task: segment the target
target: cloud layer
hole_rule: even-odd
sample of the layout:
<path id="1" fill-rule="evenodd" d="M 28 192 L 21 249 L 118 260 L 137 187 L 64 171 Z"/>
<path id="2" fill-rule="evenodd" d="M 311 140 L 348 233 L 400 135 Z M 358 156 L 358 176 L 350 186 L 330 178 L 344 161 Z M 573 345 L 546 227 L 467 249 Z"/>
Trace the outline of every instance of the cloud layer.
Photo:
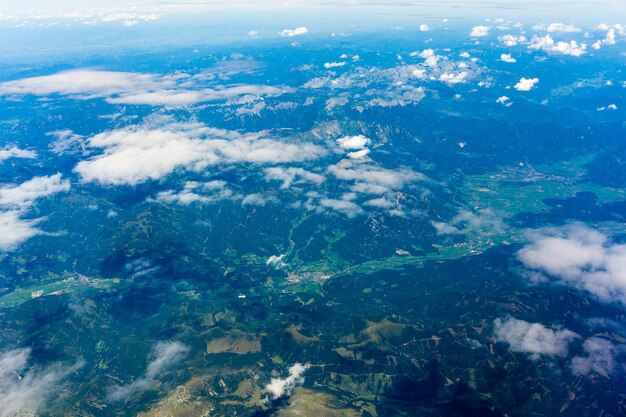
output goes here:
<path id="1" fill-rule="evenodd" d="M 212 77 L 206 74 L 198 74 L 194 76 L 184 73 L 177 73 L 166 75 L 108 71 L 92 69 L 77 69 L 49 75 L 27 78 L 0 83 L 0 96 L 22 96 L 29 95 L 40 96 L 61 95 L 83 100 L 101 98 L 112 104 L 182 106 L 205 102 L 225 100 L 245 95 L 264 96 L 279 95 L 290 89 L 261 85 L 233 85 L 229 86 L 215 85 L 210 88 L 206 87 L 207 81 L 211 81 Z"/>
<path id="2" fill-rule="evenodd" d="M 133 185 L 150 180 L 157 180 L 179 169 L 199 171 L 215 165 L 244 163 L 261 164 L 299 162 L 317 158 L 326 154 L 326 150 L 314 144 L 282 141 L 274 139 L 209 128 L 199 123 L 187 123 L 185 124 L 172 124 L 154 129 L 140 126 L 101 133 L 89 139 L 88 143 L 89 147 L 102 149 L 103 153 L 91 159 L 78 163 L 75 170 L 85 182 L 95 182 L 112 185 Z"/>

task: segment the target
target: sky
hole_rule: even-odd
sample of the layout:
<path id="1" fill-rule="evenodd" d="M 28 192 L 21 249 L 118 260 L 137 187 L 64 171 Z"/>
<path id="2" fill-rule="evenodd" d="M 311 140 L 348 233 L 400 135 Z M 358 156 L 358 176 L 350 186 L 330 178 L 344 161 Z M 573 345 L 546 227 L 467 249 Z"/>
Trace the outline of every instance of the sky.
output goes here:
<path id="1" fill-rule="evenodd" d="M 197 8 L 225 7 L 230 8 L 240 7 L 261 8 L 289 8 L 343 6 L 369 6 L 433 8 L 448 8 L 474 10 L 495 8 L 518 9 L 553 9 L 568 13 L 572 11 L 617 10 L 624 10 L 626 1 L 620 0 L 522 0 L 426 0 L 409 1 L 403 0 L 266 0 L 260 2 L 256 0 L 238 0 L 234 1 L 216 0 L 180 0 L 158 1 L 134 0 L 91 0 L 87 3 L 83 0 L 30 0 L 19 2 L 12 0 L 0 0 L 0 10 L 4 11 L 27 10 L 69 10 L 103 8 L 168 8 L 172 7 Z"/>
<path id="2" fill-rule="evenodd" d="M 626 16 L 626 1 L 622 0 L 427 0 L 408 1 L 404 0 L 245 0 L 228 1 L 224 0 L 170 0 L 166 1 L 144 0 L 44 0 L 17 1 L 13 0 L 0 0 L 0 20 L 37 19 L 83 15 L 89 13 L 158 13 L 160 17 L 181 14 L 201 14 L 205 12 L 233 12 L 252 11 L 247 15 L 253 15 L 255 10 L 277 10 L 282 12 L 295 14 L 305 11 L 315 10 L 322 13 L 329 9 L 348 8 L 367 14 L 388 15 L 390 19 L 411 13 L 426 17 L 440 18 L 469 19 L 504 18 L 531 21 L 541 21 L 551 19 L 580 24 L 596 24 L 600 22 L 615 23 L 624 23 L 616 20 L 614 16 Z M 336 21 L 342 16 L 352 16 L 341 11 L 332 13 Z"/>

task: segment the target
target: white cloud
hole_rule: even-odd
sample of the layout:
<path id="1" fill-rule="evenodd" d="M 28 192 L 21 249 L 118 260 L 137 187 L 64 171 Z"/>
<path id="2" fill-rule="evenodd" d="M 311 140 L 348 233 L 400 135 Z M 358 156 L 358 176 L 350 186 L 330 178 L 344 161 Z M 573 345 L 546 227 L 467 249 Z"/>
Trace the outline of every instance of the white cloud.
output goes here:
<path id="1" fill-rule="evenodd" d="M 61 179 L 61 173 L 46 177 L 36 177 L 21 184 L 12 186 L 8 185 L 0 187 L 0 250 L 14 250 L 22 243 L 30 238 L 43 232 L 35 227 L 42 219 L 36 219 L 27 220 L 22 218 L 38 199 L 50 196 L 60 192 L 67 192 L 70 188 L 69 181 Z"/>
<path id="2" fill-rule="evenodd" d="M 371 143 L 370 139 L 362 135 L 356 135 L 354 136 L 345 136 L 336 140 L 340 147 L 346 149 L 362 149 Z"/>
<path id="3" fill-rule="evenodd" d="M 117 104 L 182 106 L 204 102 L 224 100 L 234 97 L 248 95 L 264 96 L 279 95 L 290 89 L 261 85 L 241 85 L 225 86 L 217 85 L 212 88 L 201 87 L 213 76 L 202 74 L 194 76 L 183 73 L 177 73 L 169 75 L 148 74 L 132 72 L 119 72 L 90 69 L 77 69 L 49 75 L 27 78 L 0 83 L 0 96 L 20 96 L 25 95 L 46 96 L 58 94 L 80 99 L 104 98 L 108 103 Z"/>
<path id="4" fill-rule="evenodd" d="M 572 359 L 571 363 L 571 367 L 574 372 L 578 374 L 586 375 L 593 372 L 608 377 L 614 370 L 616 363 L 616 358 L 621 349 L 608 340 L 597 337 L 591 337 L 583 342 L 584 356 L 577 356 Z"/>
<path id="5" fill-rule="evenodd" d="M 579 338 L 578 334 L 566 329 L 551 329 L 539 323 L 532 323 L 510 317 L 503 319 L 498 318 L 494 322 L 494 333 L 498 341 L 509 343 L 511 351 L 527 353 L 531 354 L 534 359 L 538 359 L 541 355 L 552 356 L 567 357 L 569 346 L 572 341 Z"/>
<path id="6" fill-rule="evenodd" d="M 159 378 L 170 368 L 181 361 L 189 351 L 188 347 L 181 343 L 176 341 L 170 341 L 166 342 L 159 342 L 155 345 L 151 354 L 152 359 L 150 360 L 144 373 L 141 377 L 126 385 L 117 385 L 110 387 L 107 396 L 110 401 L 127 401 L 147 390 L 157 389 L 160 384 Z"/>
<path id="7" fill-rule="evenodd" d="M 54 142 L 50 145 L 50 149 L 55 153 L 59 155 L 70 154 L 83 155 L 87 154 L 87 147 L 85 143 L 84 136 L 76 134 L 70 130 L 66 129 L 67 130 L 60 130 L 47 133 L 47 136 L 50 136 L 54 138 Z"/>
<path id="8" fill-rule="evenodd" d="M 363 203 L 364 205 L 373 207 L 382 208 L 386 208 L 384 209 L 395 207 L 394 203 L 386 199 L 381 197 L 382 198 L 377 198 L 369 200 Z"/>
<path id="9" fill-rule="evenodd" d="M 66 377 L 77 370 L 83 365 L 83 361 L 79 361 L 73 366 L 52 365 L 39 367 L 29 365 L 31 350 L 26 348 L 5 351 L 0 353 L 0 417 L 10 417 L 32 415 L 48 412 L 63 399 L 62 389 L 66 386 L 64 381 Z"/>
<path id="10" fill-rule="evenodd" d="M 476 78 L 486 72 L 486 68 L 480 66 L 471 60 L 454 61 L 443 55 L 437 55 L 433 49 L 426 49 L 422 51 L 414 51 L 409 54 L 411 58 L 419 57 L 425 60 L 421 63 L 409 64 L 402 60 L 401 65 L 389 68 L 385 68 L 357 66 L 348 71 L 336 76 L 332 74 L 314 78 L 305 83 L 303 87 L 313 89 L 327 89 L 332 97 L 338 97 L 337 90 L 345 90 L 341 93 L 342 103 L 350 104 L 353 108 L 360 112 L 369 107 L 381 107 L 404 106 L 419 103 L 426 95 L 426 89 L 421 85 L 417 85 L 416 80 L 448 82 L 462 81 L 467 82 Z"/>
<path id="11" fill-rule="evenodd" d="M 325 64 L 324 62 L 324 67 L 327 69 L 335 68 L 344 66 L 345 64 L 346 66 L 346 62 L 326 62 Z"/>
<path id="12" fill-rule="evenodd" d="M 519 91 L 523 91 L 524 92 L 529 91 L 539 82 L 539 78 L 521 78 L 519 82 L 513 86 L 515 87 L 514 88 Z"/>
<path id="13" fill-rule="evenodd" d="M 252 193 L 254 194 L 249 194 L 244 197 L 242 201 L 243 206 L 249 205 L 258 206 L 264 206 L 270 202 L 275 202 L 278 200 L 272 196 L 268 196 L 261 193 Z"/>
<path id="14" fill-rule="evenodd" d="M 555 42 L 549 34 L 542 37 L 534 36 L 533 37 L 528 47 L 529 49 L 542 50 L 551 53 L 556 53 L 566 55 L 574 56 L 578 57 L 586 53 L 587 44 L 583 43 L 579 43 L 574 40 L 568 42 L 562 41 Z"/>
<path id="15" fill-rule="evenodd" d="M 600 49 L 602 45 L 614 45 L 616 42 L 616 32 L 614 28 L 609 28 L 604 39 L 596 41 L 592 46 L 593 49 Z M 622 35 L 624 34 L 623 32 Z"/>
<path id="16" fill-rule="evenodd" d="M 302 35 L 308 33 L 308 29 L 305 27 L 298 27 L 294 29 L 285 29 L 279 32 L 280 36 L 292 37 Z"/>
<path id="17" fill-rule="evenodd" d="M 517 36 L 516 35 L 506 34 L 508 35 L 503 35 L 498 37 L 498 40 L 503 44 L 510 47 L 512 46 L 516 46 L 523 43 L 527 41 L 526 37 L 521 35 Z"/>
<path id="18" fill-rule="evenodd" d="M 533 26 L 533 29 L 539 31 L 544 31 L 550 33 L 574 33 L 581 32 L 581 29 L 577 27 L 572 24 L 566 24 L 558 22 L 554 22 L 547 25 L 542 24 Z"/>
<path id="19" fill-rule="evenodd" d="M 177 169 L 200 171 L 217 164 L 252 163 L 256 164 L 298 162 L 317 158 L 326 154 L 326 150 L 310 143 L 289 142 L 209 128 L 199 123 L 174 123 L 158 128 L 137 127 L 104 132 L 87 140 L 90 147 L 103 149 L 103 153 L 89 160 L 81 161 L 74 170 L 81 175 L 83 181 L 115 185 L 133 185 L 150 180 L 157 180 L 171 173 Z"/>
<path id="20" fill-rule="evenodd" d="M 55 194 L 61 192 L 65 192 L 69 191 L 70 187 L 69 181 L 61 179 L 61 174 L 44 177 L 36 177 L 21 184 L 16 186 L 6 186 L 0 187 L 0 207 L 12 209 L 23 209 L 32 205 L 37 199 Z"/>
<path id="21" fill-rule="evenodd" d="M 347 156 L 352 159 L 362 159 L 366 157 L 370 152 L 370 150 L 368 149 L 360 149 L 362 150 L 347 153 Z"/>
<path id="22" fill-rule="evenodd" d="M 287 265 L 282 261 L 285 257 L 287 255 L 283 254 L 279 254 L 281 255 L 273 255 L 269 257 L 266 261 L 266 265 L 271 265 L 277 267 L 283 267 Z"/>
<path id="23" fill-rule="evenodd" d="M 329 167 L 327 170 L 340 180 L 355 182 L 352 188 L 353 192 L 368 194 L 383 194 L 395 190 L 400 190 L 408 183 L 425 179 L 425 175 L 406 169 L 393 170 L 371 165 L 359 165 L 353 166 L 349 163 L 341 166 L 335 165 Z"/>
<path id="24" fill-rule="evenodd" d="M 612 244 L 607 236 L 580 223 L 575 223 L 564 227 L 540 229 L 529 233 L 530 242 L 521 249 L 517 255 L 520 261 L 528 268 L 545 274 L 563 284 L 588 292 L 600 300 L 606 302 L 619 302 L 626 306 L 626 244 Z"/>
<path id="25" fill-rule="evenodd" d="M 10 147 L 6 147 L 0 150 L 0 163 L 1 163 L 10 158 L 20 158 L 33 159 L 37 157 L 37 155 L 34 151 L 26 150 L 21 149 L 16 146 L 12 146 Z"/>
<path id="26" fill-rule="evenodd" d="M 152 201 L 167 203 L 175 203 L 183 205 L 189 205 L 193 203 L 199 203 L 206 204 L 224 200 L 234 200 L 242 198 L 230 190 L 226 188 L 226 182 L 217 180 L 219 181 L 211 181 L 204 183 L 189 181 L 185 183 L 183 190 L 177 191 L 171 190 L 159 192 Z"/>
<path id="27" fill-rule="evenodd" d="M 474 26 L 471 31 L 470 34 L 471 37 L 483 37 L 488 35 L 490 30 L 490 27 L 481 25 L 477 26 Z"/>
<path id="28" fill-rule="evenodd" d="M 49 7 L 39 10 L 35 7 L 24 10 L 14 10 L 8 13 L 0 13 L 0 20 L 12 21 L 18 27 L 39 25 L 48 27 L 60 23 L 54 20 L 62 20 L 65 25 L 74 22 L 85 25 L 92 26 L 99 24 L 116 23 L 120 23 L 126 27 L 130 27 L 143 22 L 149 22 L 159 20 L 167 14 L 159 7 L 142 7 L 141 11 L 137 11 L 137 7 L 119 8 L 120 7 L 92 8 L 82 8 L 79 10 L 69 10 L 58 4 L 55 6 Z"/>
<path id="29" fill-rule="evenodd" d="M 490 209 L 484 209 L 473 212 L 463 209 L 451 219 L 449 223 L 439 222 L 432 222 L 433 227 L 436 229 L 438 234 L 460 234 L 475 233 L 479 232 L 483 234 L 503 233 L 505 226 L 500 215 Z"/>
<path id="30" fill-rule="evenodd" d="M 289 375 L 285 378 L 272 378 L 269 384 L 264 389 L 271 395 L 272 399 L 277 399 L 285 396 L 289 396 L 296 385 L 300 385 L 304 383 L 304 373 L 311 365 L 297 363 L 289 368 Z"/>
<path id="31" fill-rule="evenodd" d="M 288 189 L 293 184 L 300 184 L 304 182 L 308 182 L 316 184 L 321 184 L 326 178 L 322 175 L 310 172 L 302 168 L 295 167 L 284 168 L 280 167 L 265 168 L 265 177 L 266 181 L 277 180 L 282 182 L 280 189 Z"/>
<path id="32" fill-rule="evenodd" d="M 504 104 L 508 102 L 509 101 L 509 97 L 505 96 L 502 96 L 497 99 L 496 100 L 497 103 Z"/>
<path id="33" fill-rule="evenodd" d="M 38 220 L 25 220 L 21 218 L 22 214 L 19 210 L 10 210 L 8 211 L 0 211 L 0 250 L 12 250 L 18 247 L 21 243 L 38 234 L 42 233 L 42 231 L 34 226 L 38 223 Z"/>
<path id="34" fill-rule="evenodd" d="M 463 72 L 455 73 L 444 73 L 440 75 L 439 80 L 446 83 L 451 85 L 464 82 L 467 77 L 468 77 L 469 73 L 466 71 L 461 71 Z"/>
<path id="35" fill-rule="evenodd" d="M 350 218 L 354 217 L 363 212 L 362 208 L 357 204 L 353 202 L 346 199 L 341 199 L 321 198 L 319 202 L 320 206 L 324 208 L 329 208 L 335 211 L 341 212 Z"/>
<path id="36" fill-rule="evenodd" d="M 421 30 L 419 31 L 425 32 L 430 30 L 429 26 L 426 24 L 420 24 L 419 29 Z"/>
<path id="37" fill-rule="evenodd" d="M 501 54 L 500 59 L 502 61 L 508 63 L 513 63 L 517 62 L 516 59 L 511 56 L 511 54 Z"/>
<path id="38" fill-rule="evenodd" d="M 426 70 L 417 68 L 412 71 L 412 76 L 419 79 L 425 79 L 426 77 Z"/>

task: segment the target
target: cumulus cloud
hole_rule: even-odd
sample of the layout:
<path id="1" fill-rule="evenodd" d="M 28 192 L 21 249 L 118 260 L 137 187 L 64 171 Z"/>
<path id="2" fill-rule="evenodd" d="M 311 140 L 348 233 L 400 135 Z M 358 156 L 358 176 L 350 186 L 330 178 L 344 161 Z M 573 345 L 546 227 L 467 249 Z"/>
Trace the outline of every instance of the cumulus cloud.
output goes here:
<path id="1" fill-rule="evenodd" d="M 488 35 L 491 27 L 480 25 L 476 26 L 474 26 L 471 31 L 470 34 L 471 37 L 483 37 Z"/>
<path id="2" fill-rule="evenodd" d="M 516 59 L 511 56 L 511 54 L 501 54 L 500 59 L 502 61 L 508 63 L 513 63 L 517 62 Z"/>
<path id="3" fill-rule="evenodd" d="M 141 377 L 126 385 L 116 385 L 109 388 L 108 395 L 108 399 L 114 402 L 123 401 L 127 401 L 137 395 L 139 395 L 147 390 L 157 389 L 160 384 L 159 378 L 169 369 L 174 365 L 183 360 L 189 350 L 188 346 L 176 341 L 168 341 L 166 342 L 159 342 L 155 345 L 151 354 L 151 359 L 144 373 Z"/>
<path id="4" fill-rule="evenodd" d="M 202 74 L 194 76 L 182 72 L 169 75 L 149 74 L 133 72 L 120 72 L 91 69 L 77 69 L 49 75 L 27 78 L 0 83 L 0 96 L 21 96 L 25 95 L 46 96 L 58 94 L 78 99 L 104 98 L 108 103 L 117 104 L 183 106 L 197 103 L 224 100 L 239 96 L 249 95 L 264 96 L 279 95 L 290 89 L 261 85 L 249 85 L 215 86 L 211 88 L 201 87 L 208 77 Z"/>
<path id="5" fill-rule="evenodd" d="M 580 32 L 581 29 L 572 24 L 566 24 L 558 22 L 554 22 L 547 25 L 543 24 L 535 25 L 532 29 L 539 31 L 544 31 L 550 33 L 573 33 Z"/>
<path id="6" fill-rule="evenodd" d="M 498 318 L 494 322 L 494 333 L 498 341 L 506 342 L 511 350 L 517 352 L 530 353 L 534 359 L 538 359 L 541 355 L 550 356 L 567 357 L 570 343 L 580 337 L 577 334 L 569 330 L 560 328 L 552 329 L 545 326 L 539 323 L 532 323 L 510 317 L 503 319 Z"/>
<path id="7" fill-rule="evenodd" d="M 579 43 L 574 40 L 568 42 L 562 41 L 556 42 L 549 34 L 543 37 L 533 36 L 529 45 L 528 44 L 528 49 L 541 50 L 551 53 L 554 53 L 579 57 L 580 56 L 586 53 L 587 44 L 583 43 Z"/>
<path id="8" fill-rule="evenodd" d="M 291 167 L 287 168 L 279 167 L 271 167 L 265 169 L 265 177 L 266 181 L 270 181 L 275 180 L 282 181 L 280 188 L 285 189 L 289 188 L 292 184 L 298 184 L 306 182 L 317 184 L 321 184 L 325 179 L 324 175 L 317 174 L 298 167 Z"/>
<path id="9" fill-rule="evenodd" d="M 519 44 L 525 43 L 528 39 L 526 37 L 521 35 L 517 36 L 516 35 L 506 34 L 508 35 L 503 35 L 498 37 L 498 40 L 503 44 L 510 47 L 512 46 L 516 46 Z"/>
<path id="10" fill-rule="evenodd" d="M 512 104 L 508 101 L 511 99 L 507 96 L 501 96 L 496 99 L 496 102 L 505 105 L 509 105 Z"/>
<path id="11" fill-rule="evenodd" d="M 626 306 L 626 244 L 620 244 L 612 243 L 606 235 L 579 223 L 577 223 L 557 228 L 546 228 L 533 231 L 528 234 L 530 242 L 521 249 L 517 255 L 519 260 L 528 268 L 544 274 L 560 283 L 588 292 L 603 302 L 618 302 Z"/>
<path id="12" fill-rule="evenodd" d="M 285 29 L 279 32 L 280 36 L 292 37 L 302 35 L 308 33 L 308 29 L 305 27 L 298 27 L 294 29 Z"/>
<path id="13" fill-rule="evenodd" d="M 20 158 L 33 159 L 37 157 L 37 155 L 34 151 L 26 150 L 21 149 L 16 146 L 12 146 L 10 147 L 6 147 L 0 150 L 0 163 L 1 163 L 8 159 L 13 158 Z"/>
<path id="14" fill-rule="evenodd" d="M 465 80 L 469 75 L 470 74 L 466 71 L 462 71 L 458 73 L 442 73 L 439 77 L 439 81 L 441 81 L 451 85 L 464 82 Z"/>
<path id="15" fill-rule="evenodd" d="M 604 45 L 616 45 L 616 33 L 622 36 L 626 35 L 626 30 L 623 26 L 618 24 L 611 27 L 605 24 L 603 24 L 598 26 L 598 29 L 606 30 L 606 34 L 604 39 L 596 41 L 592 45 L 592 49 L 600 49 Z"/>
<path id="16" fill-rule="evenodd" d="M 529 91 L 539 82 L 539 78 L 526 78 L 522 77 L 518 83 L 514 85 L 514 88 L 519 91 L 525 92 Z"/>
<path id="17" fill-rule="evenodd" d="M 357 151 L 351 152 L 348 153 L 347 156 L 352 159 L 363 159 L 369 155 L 370 151 L 369 149 L 362 149 Z"/>
<path id="18" fill-rule="evenodd" d="M 277 399 L 285 396 L 289 396 L 296 385 L 300 385 L 304 383 L 304 373 L 311 365 L 297 363 L 289 368 L 289 375 L 284 378 L 272 378 L 269 384 L 264 389 L 271 395 L 272 399 Z"/>
<path id="19" fill-rule="evenodd" d="M 31 352 L 29 348 L 7 350 L 0 353 L 0 417 L 12 417 L 20 415 L 34 415 L 40 412 L 50 411 L 50 407 L 57 405 L 62 398 L 61 391 L 66 383 L 65 379 L 83 365 L 83 360 L 79 361 L 73 366 L 54 365 L 44 366 L 33 366 L 29 361 Z"/>
<path id="20" fill-rule="evenodd" d="M 371 143 L 370 139 L 362 135 L 358 135 L 354 136 L 345 136 L 340 138 L 336 140 L 340 147 L 346 149 L 362 149 Z"/>
<path id="21" fill-rule="evenodd" d="M 233 132 L 209 128 L 199 123 L 190 123 L 180 124 L 174 123 L 159 128 L 135 127 L 105 132 L 88 139 L 89 147 L 102 149 L 103 153 L 91 159 L 78 163 L 74 170 L 81 176 L 83 181 L 114 185 L 133 185 L 150 180 L 157 180 L 180 168 L 195 171 L 200 171 L 217 164 L 251 163 L 256 164 L 298 162 L 317 158 L 326 154 L 326 150 L 314 144 L 281 141 L 252 135 L 243 135 Z"/>

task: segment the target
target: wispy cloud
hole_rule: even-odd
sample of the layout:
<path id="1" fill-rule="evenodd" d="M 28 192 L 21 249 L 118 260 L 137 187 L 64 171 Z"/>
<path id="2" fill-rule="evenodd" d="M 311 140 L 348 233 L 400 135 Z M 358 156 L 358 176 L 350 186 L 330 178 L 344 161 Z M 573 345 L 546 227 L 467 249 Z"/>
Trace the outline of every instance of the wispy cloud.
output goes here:
<path id="1" fill-rule="evenodd" d="M 11 146 L 0 149 L 0 163 L 1 163 L 8 159 L 13 158 L 20 158 L 33 159 L 37 157 L 36 152 L 28 150 L 21 149 L 16 146 Z"/>
<path id="2" fill-rule="evenodd" d="M 151 359 L 144 373 L 141 377 L 126 385 L 116 385 L 109 388 L 107 399 L 114 402 L 123 401 L 127 401 L 138 395 L 148 390 L 157 389 L 161 382 L 159 379 L 169 368 L 183 360 L 189 350 L 188 346 L 176 341 L 169 341 L 165 342 L 159 342 L 155 345 L 151 354 Z"/>
<path id="3" fill-rule="evenodd" d="M 0 352 L 0 417 L 12 417 L 20 415 L 34 415 L 41 412 L 48 412 L 62 400 L 62 390 L 65 385 L 65 379 L 83 366 L 84 361 L 78 360 L 74 365 L 66 366 L 62 365 L 34 366 L 29 363 L 31 350 L 27 348 L 21 348 Z"/>

